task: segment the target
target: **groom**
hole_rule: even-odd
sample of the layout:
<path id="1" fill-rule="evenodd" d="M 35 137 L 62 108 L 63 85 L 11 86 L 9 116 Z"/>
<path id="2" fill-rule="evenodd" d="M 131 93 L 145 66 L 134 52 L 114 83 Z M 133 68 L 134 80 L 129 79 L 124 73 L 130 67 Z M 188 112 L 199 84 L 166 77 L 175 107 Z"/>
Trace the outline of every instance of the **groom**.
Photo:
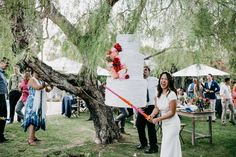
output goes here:
<path id="1" fill-rule="evenodd" d="M 139 149 L 143 149 L 149 144 L 149 145 L 145 150 L 144 152 L 147 153 L 154 153 L 158 152 L 157 139 L 156 133 L 155 124 L 148 122 L 144 117 L 144 116 L 139 113 L 138 112 L 136 123 L 137 128 L 139 137 L 140 144 L 135 148 Z M 150 77 L 150 69 L 148 66 L 144 66 L 144 74 L 143 72 L 144 77 L 147 81 L 147 87 L 148 85 L 147 94 L 147 106 L 143 108 L 144 114 L 145 112 L 148 116 L 149 115 L 153 112 L 155 101 L 154 103 L 154 98 L 157 94 L 157 90 L 158 80 L 156 77 Z M 146 137 L 145 128 L 147 124 L 149 143 Z"/>

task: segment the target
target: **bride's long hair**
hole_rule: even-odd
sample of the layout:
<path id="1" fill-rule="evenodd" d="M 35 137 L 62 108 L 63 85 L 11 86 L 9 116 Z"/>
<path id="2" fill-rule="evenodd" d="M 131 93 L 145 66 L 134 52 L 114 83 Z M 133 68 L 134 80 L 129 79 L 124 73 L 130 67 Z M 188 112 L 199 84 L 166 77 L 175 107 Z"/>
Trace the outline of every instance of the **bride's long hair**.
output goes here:
<path id="1" fill-rule="evenodd" d="M 160 82 L 162 75 L 166 74 L 165 75 L 167 76 L 168 84 L 169 92 L 168 90 L 167 96 L 170 92 L 170 91 L 174 91 L 176 94 L 177 96 L 177 91 L 174 86 L 174 81 L 170 73 L 166 72 L 163 72 L 160 74 L 159 81 L 157 88 L 158 93 L 157 94 L 158 99 L 161 95 L 163 91 L 163 89 L 161 87 Z"/>

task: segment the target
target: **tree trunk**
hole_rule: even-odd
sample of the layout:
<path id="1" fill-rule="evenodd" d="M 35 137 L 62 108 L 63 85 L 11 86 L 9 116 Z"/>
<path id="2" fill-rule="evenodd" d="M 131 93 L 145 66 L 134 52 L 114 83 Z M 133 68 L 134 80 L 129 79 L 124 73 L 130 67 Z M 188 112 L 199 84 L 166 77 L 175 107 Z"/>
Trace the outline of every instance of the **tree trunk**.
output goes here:
<path id="1" fill-rule="evenodd" d="M 28 47 L 29 43 L 29 40 L 27 31 L 25 25 L 25 17 L 22 4 L 20 3 L 22 2 L 18 2 L 18 3 L 14 5 L 14 10 L 12 10 L 12 13 L 10 19 L 12 21 L 11 30 L 12 33 L 14 38 L 14 41 L 12 45 L 12 49 L 13 53 L 18 54 L 23 50 Z"/>
<path id="2" fill-rule="evenodd" d="M 86 81 L 85 86 L 87 87 L 84 91 L 85 93 L 83 99 L 84 99 L 89 110 L 91 114 L 93 120 L 96 133 L 96 139 L 100 141 L 96 141 L 96 143 L 100 143 L 105 144 L 111 143 L 120 138 L 120 134 L 118 129 L 114 122 L 113 114 L 112 113 L 111 108 L 105 105 L 104 104 L 104 95 L 103 90 L 101 91 L 97 85 L 95 85 L 93 80 L 96 80 L 96 78 L 93 78 L 93 75 L 91 75 L 87 73 L 87 75 L 92 79 Z"/>
<path id="3" fill-rule="evenodd" d="M 54 70 L 50 67 L 39 60 L 37 58 L 30 55 L 25 55 L 23 59 L 19 62 L 31 68 L 32 68 L 35 72 L 39 74 L 41 79 L 62 90 L 65 90 L 75 95 L 80 97 L 81 99 L 85 100 L 87 106 L 92 116 L 94 124 L 97 140 L 99 140 L 98 143 L 104 144 L 108 144 L 120 138 L 120 134 L 118 129 L 114 121 L 112 113 L 111 108 L 104 104 L 104 93 L 102 89 L 98 85 L 96 75 L 91 74 L 87 71 L 86 67 L 83 67 L 80 75 L 74 75 L 70 74 L 68 75 L 62 74 Z"/>

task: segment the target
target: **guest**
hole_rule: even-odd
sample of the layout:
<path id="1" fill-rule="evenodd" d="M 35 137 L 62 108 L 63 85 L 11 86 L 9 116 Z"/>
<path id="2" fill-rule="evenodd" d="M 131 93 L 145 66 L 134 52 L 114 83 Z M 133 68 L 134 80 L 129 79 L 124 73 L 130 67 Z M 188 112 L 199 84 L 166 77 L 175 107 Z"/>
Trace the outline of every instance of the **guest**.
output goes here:
<path id="1" fill-rule="evenodd" d="M 125 130 L 124 127 L 125 129 L 125 124 L 126 118 L 127 118 L 133 115 L 133 109 L 131 108 L 119 108 L 120 112 L 120 114 L 115 118 L 115 122 L 117 126 L 118 126 L 120 131 L 122 134 L 126 134 Z"/>
<path id="2" fill-rule="evenodd" d="M 30 77 L 30 72 L 26 72 L 24 73 L 24 77 L 23 79 L 19 85 L 19 87 L 21 90 L 22 94 L 18 102 L 17 101 L 16 110 L 17 115 L 18 113 L 19 121 L 20 121 L 24 119 L 24 114 L 22 113 L 22 109 L 24 106 L 28 97 L 29 93 L 28 83 L 31 76 Z"/>
<path id="3" fill-rule="evenodd" d="M 2 118 L 6 118 L 7 116 L 7 108 L 6 101 L 5 97 L 6 99 L 7 89 L 7 81 L 5 75 L 5 70 L 7 69 L 8 65 L 8 59 L 4 58 L 0 60 L 0 118 L 1 116 L 0 123 L 0 143 L 2 143 L 8 140 L 4 137 L 4 133 L 6 121 Z"/>
<path id="4" fill-rule="evenodd" d="M 72 114 L 72 108 L 73 100 L 73 96 L 72 95 L 68 93 L 68 94 L 63 97 L 62 104 L 62 113 L 60 114 L 64 115 L 63 114 L 67 117 L 70 118 Z"/>
<path id="5" fill-rule="evenodd" d="M 194 98 L 198 99 L 202 99 L 204 97 L 203 94 L 203 89 L 202 80 L 201 79 L 197 80 L 197 81 L 194 85 Z"/>
<path id="6" fill-rule="evenodd" d="M 177 92 L 178 103 L 179 105 L 183 105 L 183 106 L 187 104 L 187 94 L 185 93 L 183 88 L 182 87 L 178 89 Z"/>
<path id="7" fill-rule="evenodd" d="M 187 89 L 187 91 L 188 97 L 193 98 L 194 96 L 194 87 L 197 83 L 197 78 L 193 78 L 192 81 L 191 85 L 190 83 Z"/>
<path id="8" fill-rule="evenodd" d="M 10 123 L 13 123 L 14 119 L 15 112 L 15 108 L 18 101 L 21 96 L 21 92 L 19 88 L 18 87 L 18 86 L 22 79 L 22 77 L 20 73 L 19 68 L 18 66 L 14 66 L 13 68 L 14 72 L 13 76 L 12 74 L 9 80 L 9 95 L 10 111 Z M 19 121 L 19 118 L 16 119 Z"/>
<path id="9" fill-rule="evenodd" d="M 150 146 L 146 148 L 145 153 L 154 153 L 158 152 L 157 139 L 156 133 L 155 126 L 154 124 L 150 123 L 139 113 L 138 112 L 136 123 L 137 128 L 139 137 L 140 144 L 137 147 L 137 149 L 143 149 L 147 146 L 148 142 L 147 138 L 146 137 L 145 128 L 147 124 L 148 133 L 149 145 Z M 145 66 L 144 69 L 144 74 L 143 72 L 144 77 L 147 81 L 147 87 L 148 85 L 147 94 L 147 106 L 144 108 L 143 109 L 144 113 L 149 114 L 151 113 L 154 108 L 154 103 L 155 105 L 154 99 L 156 95 L 157 91 L 156 88 L 157 90 L 158 79 L 155 77 L 150 77 L 150 68 L 147 66 Z"/>
<path id="10" fill-rule="evenodd" d="M 224 83 L 223 82 L 220 88 L 220 94 L 221 98 L 222 110 L 221 121 L 222 125 L 226 125 L 226 113 L 228 107 L 230 110 L 230 118 L 229 122 L 233 124 L 234 125 L 235 125 L 234 116 L 234 109 L 232 99 L 231 91 L 230 86 L 231 82 L 230 78 L 225 78 Z"/>
<path id="11" fill-rule="evenodd" d="M 160 157 L 181 157 L 182 155 L 180 142 L 179 138 L 180 126 L 180 120 L 177 114 L 176 115 L 177 97 L 177 92 L 175 88 L 174 87 L 173 79 L 169 73 L 168 72 L 164 72 L 160 75 L 158 87 L 157 88 L 158 92 L 156 100 L 155 99 L 156 104 L 154 109 L 150 115 L 150 121 L 154 123 L 155 124 L 162 121 L 162 140 Z M 160 112 L 161 112 L 161 116 L 157 118 L 153 118 Z"/>
<path id="12" fill-rule="evenodd" d="M 215 110 L 216 98 L 216 94 L 214 94 L 220 91 L 220 88 L 218 84 L 214 79 L 213 81 L 213 76 L 210 74 L 208 74 L 207 77 L 207 82 L 205 83 L 204 90 L 205 94 L 205 98 L 208 98 L 210 100 L 211 108 L 214 112 Z M 214 123 L 216 119 L 215 112 L 213 114 L 212 120 Z"/>
<path id="13" fill-rule="evenodd" d="M 234 81 L 233 84 L 232 93 L 232 97 L 234 105 L 234 108 L 236 108 L 236 81 Z"/>
<path id="14" fill-rule="evenodd" d="M 43 84 L 39 79 L 38 74 L 35 72 L 33 72 L 33 74 L 28 83 L 29 89 L 29 95 L 26 102 L 25 111 L 25 115 L 23 125 L 23 126 L 25 133 L 29 127 L 29 131 L 28 144 L 32 146 L 35 146 L 38 139 L 35 135 L 35 132 L 41 128 L 43 130 L 45 130 L 45 122 L 46 114 L 45 116 L 46 99 L 46 95 L 45 90 L 46 85 L 44 81 Z M 50 89 L 49 88 L 47 89 L 46 87 L 46 89 L 49 93 Z"/>
<path id="15" fill-rule="evenodd" d="M 70 118 L 71 117 L 73 113 L 73 109 L 72 106 L 75 105 L 79 105 L 79 108 L 84 108 L 84 107 L 80 105 L 80 101 L 79 103 L 76 97 L 77 96 L 72 95 L 68 93 L 68 94 L 63 97 L 62 104 L 62 113 L 61 113 L 63 116 L 63 113 L 66 117 Z M 77 111 L 78 108 L 74 109 Z M 79 110 L 78 112 L 80 112 Z"/>

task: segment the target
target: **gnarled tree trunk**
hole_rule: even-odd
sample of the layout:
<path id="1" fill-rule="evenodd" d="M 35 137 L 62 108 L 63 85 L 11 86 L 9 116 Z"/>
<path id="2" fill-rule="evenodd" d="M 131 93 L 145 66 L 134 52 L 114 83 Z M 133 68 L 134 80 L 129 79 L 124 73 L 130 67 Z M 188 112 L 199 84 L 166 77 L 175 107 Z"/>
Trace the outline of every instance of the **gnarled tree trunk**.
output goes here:
<path id="1" fill-rule="evenodd" d="M 12 10 L 11 19 L 11 31 L 13 35 L 14 39 L 14 41 L 12 45 L 12 49 L 13 53 L 18 54 L 23 50 L 27 48 L 29 44 L 28 33 L 27 34 L 27 29 L 25 25 L 25 17 L 23 9 L 23 7 L 20 1 L 18 1 L 14 6 L 14 10 Z"/>
<path id="2" fill-rule="evenodd" d="M 111 143 L 115 140 L 120 139 L 120 134 L 118 129 L 114 122 L 112 112 L 110 108 L 104 104 L 104 95 L 103 91 L 98 85 L 96 76 L 89 73 L 85 69 L 78 75 L 74 75 L 70 74 L 68 75 L 62 74 L 54 70 L 50 67 L 39 60 L 37 58 L 30 55 L 25 55 L 23 59 L 20 62 L 33 69 L 37 73 L 39 74 L 41 79 L 49 83 L 54 86 L 58 87 L 59 89 L 67 91 L 85 100 L 87 106 L 89 110 L 92 115 L 92 117 L 94 124 L 97 139 L 99 140 L 99 143 L 106 144 Z"/>

